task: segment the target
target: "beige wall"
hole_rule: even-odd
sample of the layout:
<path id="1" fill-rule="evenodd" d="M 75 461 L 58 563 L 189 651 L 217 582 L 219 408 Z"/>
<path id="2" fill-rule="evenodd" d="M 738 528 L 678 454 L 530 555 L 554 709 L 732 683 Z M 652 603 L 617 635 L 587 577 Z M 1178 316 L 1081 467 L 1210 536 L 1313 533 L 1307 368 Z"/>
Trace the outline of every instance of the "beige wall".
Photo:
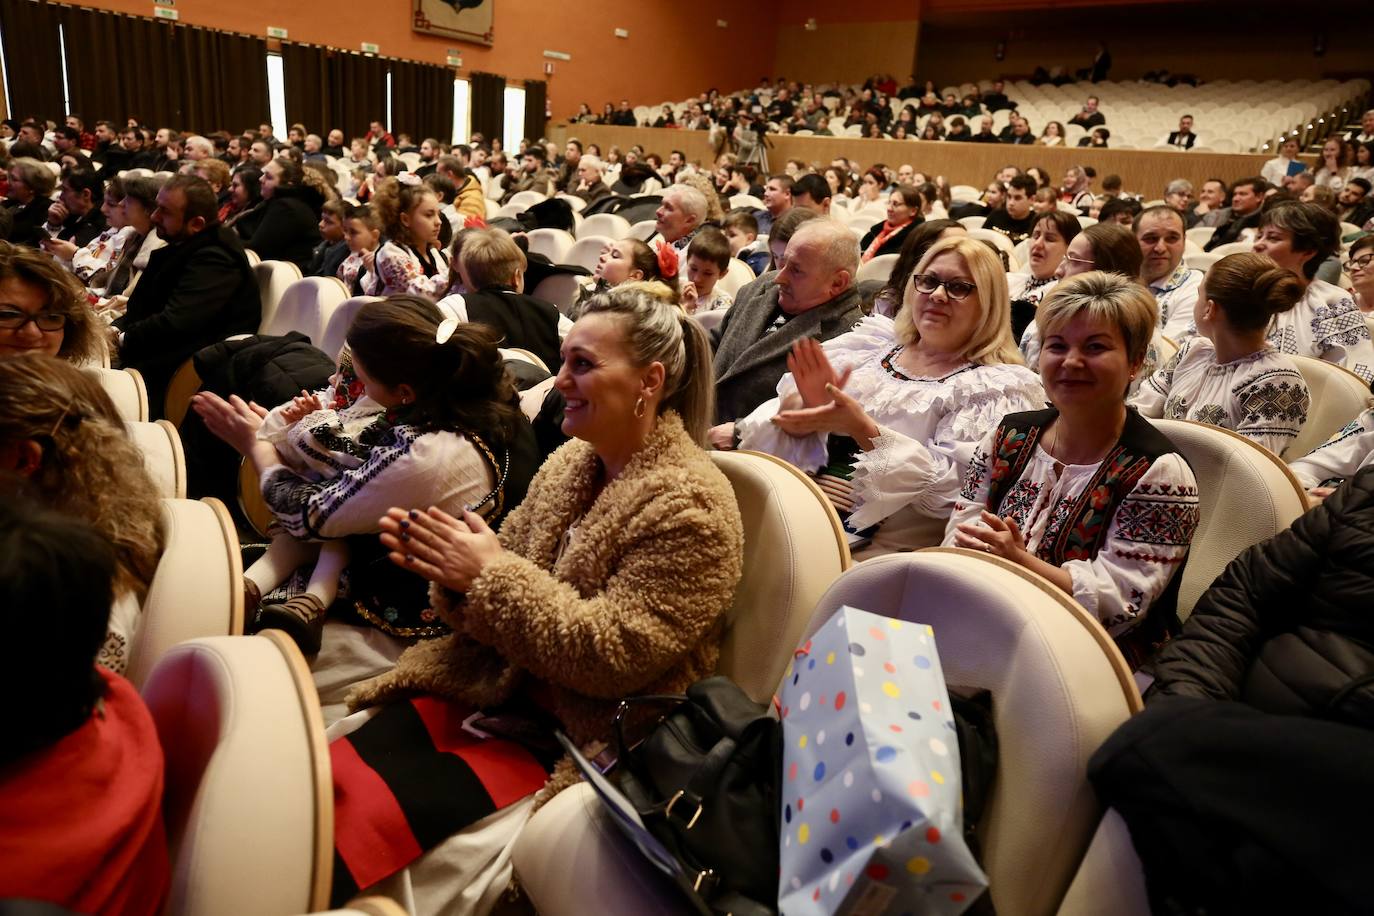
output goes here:
<path id="1" fill-rule="evenodd" d="M 775 71 L 777 75 L 804 82 L 819 83 L 843 82 L 861 83 L 874 73 L 891 73 L 902 84 L 911 70 L 920 29 L 918 20 L 879 22 L 818 22 L 816 31 L 808 31 L 804 25 L 783 25 L 778 30 Z"/>

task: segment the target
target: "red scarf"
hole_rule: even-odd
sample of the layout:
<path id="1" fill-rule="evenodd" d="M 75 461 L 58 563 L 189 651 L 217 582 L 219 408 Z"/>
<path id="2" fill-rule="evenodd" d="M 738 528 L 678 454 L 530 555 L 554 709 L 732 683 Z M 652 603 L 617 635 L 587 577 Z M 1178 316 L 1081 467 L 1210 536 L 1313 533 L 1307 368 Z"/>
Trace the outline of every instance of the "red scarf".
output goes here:
<path id="1" fill-rule="evenodd" d="M 862 261 L 866 263 L 874 258 L 882 247 L 891 236 L 907 226 L 910 222 L 899 225 L 894 225 L 889 221 L 885 220 L 882 229 L 862 256 Z"/>
<path id="2" fill-rule="evenodd" d="M 170 873 L 162 811 L 164 759 L 152 718 L 131 683 L 103 669 L 96 669 L 107 684 L 104 700 L 86 723 L 51 746 L 23 757 L 0 771 L 0 899 L 14 897 L 49 901 L 76 912 L 141 916 L 159 914 L 169 885 Z"/>

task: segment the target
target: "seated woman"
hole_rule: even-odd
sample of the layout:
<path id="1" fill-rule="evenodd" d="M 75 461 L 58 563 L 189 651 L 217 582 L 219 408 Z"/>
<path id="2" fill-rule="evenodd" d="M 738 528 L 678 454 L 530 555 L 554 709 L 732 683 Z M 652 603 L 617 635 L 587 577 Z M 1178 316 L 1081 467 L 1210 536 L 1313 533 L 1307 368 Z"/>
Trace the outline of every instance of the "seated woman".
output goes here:
<path id="1" fill-rule="evenodd" d="M 1053 209 L 1037 218 L 1033 224 L 1028 247 L 1028 262 L 1026 270 L 1009 273 L 1007 277 L 1008 290 L 1012 305 L 1012 327 L 1014 339 L 1020 340 L 1025 331 L 1034 321 L 1035 310 L 1054 286 L 1058 268 L 1063 262 L 1069 246 L 1080 231 L 1080 223 L 1075 215 Z"/>
<path id="2" fill-rule="evenodd" d="M 874 224 L 860 241 L 861 261 L 867 262 L 880 255 L 900 253 L 903 243 L 914 227 L 925 221 L 921 214 L 923 202 L 915 187 L 908 185 L 898 185 L 889 196 L 886 220 Z"/>
<path id="3" fill-rule="evenodd" d="M 104 532 L 10 492 L 0 497 L 0 621 L 17 648 L 5 665 L 3 682 L 10 696 L 25 698 L 7 712 L 5 741 L 0 746 L 0 900 L 22 899 L 57 904 L 65 912 L 153 916 L 161 911 L 171 875 L 162 812 L 164 760 L 156 728 L 136 689 L 126 680 L 94 665 L 106 633 L 119 563 Z M 6 910 L 40 912 L 36 904 L 6 904 Z M 72 829 L 73 812 L 80 812 L 81 830 Z"/>
<path id="4" fill-rule="evenodd" d="M 50 257 L 33 249 L 0 242 L 0 359 L 28 353 L 44 354 L 77 364 L 99 363 L 105 350 L 104 326 L 87 305 L 86 291 Z"/>
<path id="5" fill-rule="evenodd" d="M 395 760 L 433 759 L 434 748 L 397 743 L 392 723 L 437 711 L 461 720 L 472 711 L 490 716 L 489 738 L 473 742 L 490 762 L 480 779 L 427 782 L 408 796 L 427 806 L 432 795 L 454 816 L 430 820 L 429 836 L 458 834 L 416 864 L 441 863 L 443 897 L 426 900 L 426 911 L 451 913 L 459 909 L 486 912 L 512 875 L 506 848 L 531 814 L 537 790 L 545 798 L 575 781 L 577 772 L 566 761 L 549 771 L 560 750 L 547 751 L 551 728 L 560 727 L 583 750 L 595 755 L 609 740 L 618 697 L 676 693 L 715 670 L 724 618 L 741 574 L 742 525 L 731 486 L 701 446 L 713 414 L 709 340 L 684 313 L 640 291 L 616 289 L 591 301 L 566 341 L 557 386 L 568 402 L 562 429 L 575 438 L 548 459 L 497 537 L 474 513 L 393 509 L 382 525 L 393 562 L 430 580 L 433 604 L 455 632 L 406 651 L 392 673 L 361 686 L 350 699 L 355 708 L 373 707 L 340 723 L 334 734 L 358 728 L 333 745 L 334 760 L 354 759 L 381 740 Z M 386 824 L 367 823 L 356 807 L 336 809 L 336 889 L 348 881 L 365 888 L 391 876 L 387 889 L 413 879 L 401 870 L 420 853 L 419 845 L 356 846 L 349 839 L 386 827 L 412 833 L 400 810 Z M 335 765 L 336 793 L 349 798 L 380 774 L 364 773 L 355 781 Z M 496 720 L 526 723 L 524 744 L 504 738 Z M 447 753 L 445 767 L 464 767 L 461 756 Z"/>
<path id="6" fill-rule="evenodd" d="M 1339 224 L 1334 215 L 1315 204 L 1285 201 L 1263 210 L 1253 251 L 1270 256 L 1278 265 L 1296 273 L 1307 284 L 1305 292 L 1295 308 L 1279 315 L 1267 336 L 1278 352 L 1311 356 L 1345 367 L 1368 382 L 1374 379 L 1374 344 L 1364 318 L 1350 294 L 1334 285 L 1315 279 L 1316 271 L 1325 260 L 1340 249 Z"/>
<path id="7" fill-rule="evenodd" d="M 51 197 L 56 187 L 55 175 L 44 162 L 29 157 L 18 157 L 9 164 L 7 195 L 2 205 L 11 212 L 12 222 L 6 240 L 14 244 L 37 248 L 43 235 L 42 230 L 47 221 L 49 208 L 52 203 Z"/>
<path id="8" fill-rule="evenodd" d="M 660 246 L 657 250 L 636 238 L 627 238 L 606 245 L 591 276 L 581 281 L 578 297 L 571 315 L 575 320 L 592 299 L 623 283 L 641 281 L 659 281 L 676 291 L 678 282 L 678 266 L 676 256 L 668 246 Z"/>
<path id="9" fill-rule="evenodd" d="M 1023 364 L 1011 338 L 1005 276 L 996 255 L 983 243 L 967 238 L 949 238 L 930 247 L 907 283 L 902 309 L 895 320 L 868 316 L 852 331 L 823 343 L 804 341 L 795 346 L 775 397 L 738 423 L 742 447 L 775 454 L 811 474 L 833 465 L 830 476 L 844 478 L 852 471 L 852 497 L 835 490 L 837 508 L 852 511 L 848 526 L 857 532 L 876 526 L 872 546 L 859 558 L 938 543 L 975 444 L 1004 414 L 1041 405 L 1045 397 L 1039 381 Z M 830 441 L 839 435 L 851 438 L 854 444 Z"/>
<path id="10" fill-rule="evenodd" d="M 889 275 L 888 281 L 876 296 L 873 305 L 873 313 L 893 319 L 901 309 L 909 281 L 917 266 L 930 248 L 937 242 L 949 238 L 967 236 L 967 229 L 955 220 L 945 219 L 941 220 L 928 220 L 918 225 L 908 234 L 901 247 L 898 259 Z"/>
<path id="11" fill-rule="evenodd" d="M 1041 135 L 1037 141 L 1039 145 L 1046 146 L 1060 146 L 1064 145 L 1065 137 L 1065 130 L 1062 124 L 1057 121 L 1048 121 Z"/>
<path id="12" fill-rule="evenodd" d="M 1071 595 L 1107 628 L 1135 669 L 1176 629 L 1177 571 L 1183 565 L 1199 516 L 1197 484 L 1192 472 L 1170 441 L 1123 401 L 1130 379 L 1139 372 L 1158 315 L 1154 299 L 1145 288 L 1119 275 L 1096 271 L 1063 282 L 1035 316 L 1044 344 L 1040 371 L 1052 408 L 1008 415 L 976 447 L 946 532 L 945 544 L 990 552 L 1035 571 Z"/>
<path id="13" fill-rule="evenodd" d="M 91 290 L 100 297 L 94 308 L 105 321 L 112 321 L 124 314 L 128 297 L 144 271 L 153 252 L 165 246 L 152 223 L 152 214 L 156 208 L 156 198 L 168 176 L 164 172 L 153 176 L 128 178 L 124 182 L 124 195 L 122 203 L 122 220 L 132 231 L 114 257 L 101 288 Z"/>
<path id="14" fill-rule="evenodd" d="M 115 600 L 110 609 L 108 629 L 97 661 L 114 672 L 124 672 L 141 615 L 141 604 L 154 575 L 163 544 L 162 508 L 157 489 L 115 408 L 97 381 L 62 359 L 36 353 L 0 359 L 0 472 L 23 480 L 29 493 L 49 507 L 89 523 L 114 549 L 116 561 Z"/>
<path id="15" fill-rule="evenodd" d="M 257 168 L 250 166 L 235 173 L 230 180 L 229 200 L 220 209 L 220 219 L 225 226 L 233 229 L 244 240 L 251 238 L 263 216 L 261 186 L 262 171 Z"/>
<path id="16" fill-rule="evenodd" d="M 874 167 L 867 170 L 861 176 L 856 199 L 860 208 L 879 203 L 888 184 L 886 175 L 882 169 Z"/>
<path id="17" fill-rule="evenodd" d="M 439 243 L 442 216 L 437 195 L 412 174 L 407 173 L 399 178 L 389 178 L 380 185 L 372 202 L 384 228 L 387 238 L 375 255 L 374 262 L 363 282 L 363 288 L 368 295 L 387 296 L 406 294 L 437 300 L 449 286 L 449 262 Z"/>
<path id="18" fill-rule="evenodd" d="M 321 208 L 326 198 L 315 182 L 313 172 L 308 172 L 289 158 L 277 157 L 263 167 L 261 189 L 263 199 L 261 220 L 243 244 L 262 259 L 291 262 L 304 270 L 309 266 L 320 237 L 319 225 Z"/>
<path id="19" fill-rule="evenodd" d="M 51 238 L 44 245 L 45 250 L 64 264 L 81 283 L 94 288 L 103 287 L 111 265 L 134 230 L 125 223 L 123 201 L 125 195 L 124 180 L 116 176 L 106 184 L 100 210 L 107 223 L 107 228 L 84 246 L 78 247 L 75 242 Z"/>
<path id="20" fill-rule="evenodd" d="M 1293 361 L 1266 343 L 1266 331 L 1276 316 L 1293 308 L 1304 291 L 1298 276 L 1263 255 L 1238 252 L 1213 264 L 1200 288 L 1193 314 L 1200 336 L 1188 339 L 1170 360 L 1142 384 L 1131 401 L 1144 417 L 1194 420 L 1230 429 L 1281 456 L 1305 423 L 1310 400 L 1308 387 Z"/>
<path id="21" fill-rule="evenodd" d="M 1351 292 L 1357 306 L 1363 314 L 1367 326 L 1374 329 L 1374 234 L 1369 234 L 1361 237 L 1350 245 L 1344 268 L 1351 281 Z"/>
<path id="22" fill-rule="evenodd" d="M 328 405 L 291 427 L 280 417 L 291 405 L 261 413 L 234 396 L 227 402 L 206 391 L 192 401 L 210 430 L 254 463 L 266 503 L 290 540 L 261 568 L 250 568 L 247 575 L 274 610 L 257 623 L 287 629 L 307 651 L 318 648 L 324 633 L 324 651 L 315 664 L 322 703 L 330 708 L 352 682 L 387 668 L 408 642 L 447 633 L 412 577 L 389 573 L 376 545 L 380 516 L 389 505 L 434 505 L 456 514 L 471 506 L 497 523 L 521 499 L 538 463 L 537 448 L 499 354 L 494 333 L 479 326 L 444 320 L 436 305 L 418 297 L 400 296 L 362 305 L 345 336 L 357 385 L 322 395 Z M 319 540 L 348 538 L 349 563 L 330 606 L 323 600 L 336 585 L 322 576 L 312 580 Z M 343 631 L 331 642 L 324 628 L 325 615 L 378 629 L 390 639 Z M 285 464 L 277 443 L 314 457 L 310 470 L 294 470 Z"/>

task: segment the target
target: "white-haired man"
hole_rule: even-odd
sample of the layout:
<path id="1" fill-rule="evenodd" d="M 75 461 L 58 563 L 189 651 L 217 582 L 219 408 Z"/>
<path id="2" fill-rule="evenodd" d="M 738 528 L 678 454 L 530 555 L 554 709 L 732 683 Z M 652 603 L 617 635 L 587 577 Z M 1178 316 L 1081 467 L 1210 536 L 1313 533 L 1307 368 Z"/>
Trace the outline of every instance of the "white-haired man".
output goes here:
<path id="1" fill-rule="evenodd" d="M 579 158 L 576 171 L 576 183 L 568 192 L 583 199 L 589 206 L 613 193 L 604 181 L 605 163 L 595 155 L 583 153 Z"/>
<path id="2" fill-rule="evenodd" d="M 679 256 L 679 260 L 685 262 L 685 253 L 692 237 L 705 221 L 708 207 L 705 197 L 699 190 L 690 186 L 674 184 L 663 192 L 661 205 L 656 212 L 655 235 L 651 237 L 650 242 L 661 239 L 669 244 Z"/>

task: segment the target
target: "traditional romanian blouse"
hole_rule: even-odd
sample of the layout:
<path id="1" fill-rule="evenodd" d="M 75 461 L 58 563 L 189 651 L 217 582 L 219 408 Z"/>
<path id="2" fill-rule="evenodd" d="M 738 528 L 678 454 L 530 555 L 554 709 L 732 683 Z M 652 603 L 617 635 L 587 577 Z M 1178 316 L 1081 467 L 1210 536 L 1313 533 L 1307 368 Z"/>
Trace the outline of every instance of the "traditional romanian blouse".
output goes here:
<path id="1" fill-rule="evenodd" d="M 375 260 L 376 272 L 367 274 L 362 282 L 367 295 L 383 296 L 410 294 L 432 299 L 438 299 L 449 287 L 449 267 L 446 253 L 433 247 L 422 255 L 410 246 L 388 240 L 378 250 Z"/>
<path id="2" fill-rule="evenodd" d="M 1194 318 L 1194 308 L 1204 275 L 1203 271 L 1191 268 L 1181 262 L 1171 274 L 1148 286 L 1156 300 L 1159 311 L 1159 328 L 1161 333 L 1178 344 L 1197 334 Z"/>
<path id="3" fill-rule="evenodd" d="M 1307 416 L 1310 399 L 1307 385 L 1291 359 L 1269 347 L 1226 364 L 1218 364 L 1214 345 L 1207 338 L 1195 337 L 1188 340 L 1166 365 L 1147 379 L 1131 400 L 1145 417 L 1198 421 L 1234 431 L 1280 456 L 1298 434 Z"/>
<path id="4" fill-rule="evenodd" d="M 120 252 L 124 244 L 135 232 L 132 226 L 109 227 L 85 246 L 77 249 L 73 254 L 71 267 L 74 275 L 84 284 L 89 284 L 96 274 L 107 269 L 114 263 L 114 259 Z"/>
<path id="5" fill-rule="evenodd" d="M 1295 307 L 1277 316 L 1267 338 L 1281 353 L 1311 356 L 1345 367 L 1368 382 L 1374 379 L 1374 344 L 1363 313 L 1358 309 L 1351 295 L 1337 286 L 1315 279 Z"/>
<path id="6" fill-rule="evenodd" d="M 904 347 L 896 340 L 892 319 L 871 315 L 849 332 L 822 344 L 836 372 L 853 369 L 845 391 L 860 402 L 881 430 L 872 451 L 858 453 L 852 477 L 856 507 L 849 520 L 855 531 L 882 524 L 873 542 L 880 551 L 937 544 L 975 445 L 1005 414 L 1042 405 L 1046 399 L 1039 379 L 1023 366 L 966 364 L 939 378 L 905 376 L 895 362 Z M 782 458 L 811 474 L 828 462 L 828 437 L 819 434 L 803 437 L 789 436 L 769 421 L 779 412 L 781 398 L 797 392 L 791 374 L 784 375 L 778 386 L 778 395 L 738 422 L 742 448 L 760 450 Z"/>
<path id="7" fill-rule="evenodd" d="M 1072 596 L 1117 637 L 1139 624 L 1153 603 L 1162 597 L 1185 558 L 1199 518 L 1198 486 L 1190 468 L 1168 440 L 1135 412 L 1129 410 L 1121 439 L 1098 464 L 1067 466 L 1055 460 L 1041 445 L 1041 434 L 1058 414 L 1053 409 L 1009 416 L 984 436 L 974 451 L 946 531 L 945 545 L 952 545 L 958 524 L 978 521 L 985 508 L 1014 520 L 1024 536 L 1027 550 L 1046 562 L 1064 568 L 1072 579 Z M 1167 607 L 1163 616 L 1173 620 L 1174 607 Z"/>
<path id="8" fill-rule="evenodd" d="M 1361 468 L 1374 462 L 1374 409 L 1367 409 L 1329 440 L 1304 457 L 1292 462 L 1288 467 L 1306 488 L 1310 488 L 1351 477 Z"/>

